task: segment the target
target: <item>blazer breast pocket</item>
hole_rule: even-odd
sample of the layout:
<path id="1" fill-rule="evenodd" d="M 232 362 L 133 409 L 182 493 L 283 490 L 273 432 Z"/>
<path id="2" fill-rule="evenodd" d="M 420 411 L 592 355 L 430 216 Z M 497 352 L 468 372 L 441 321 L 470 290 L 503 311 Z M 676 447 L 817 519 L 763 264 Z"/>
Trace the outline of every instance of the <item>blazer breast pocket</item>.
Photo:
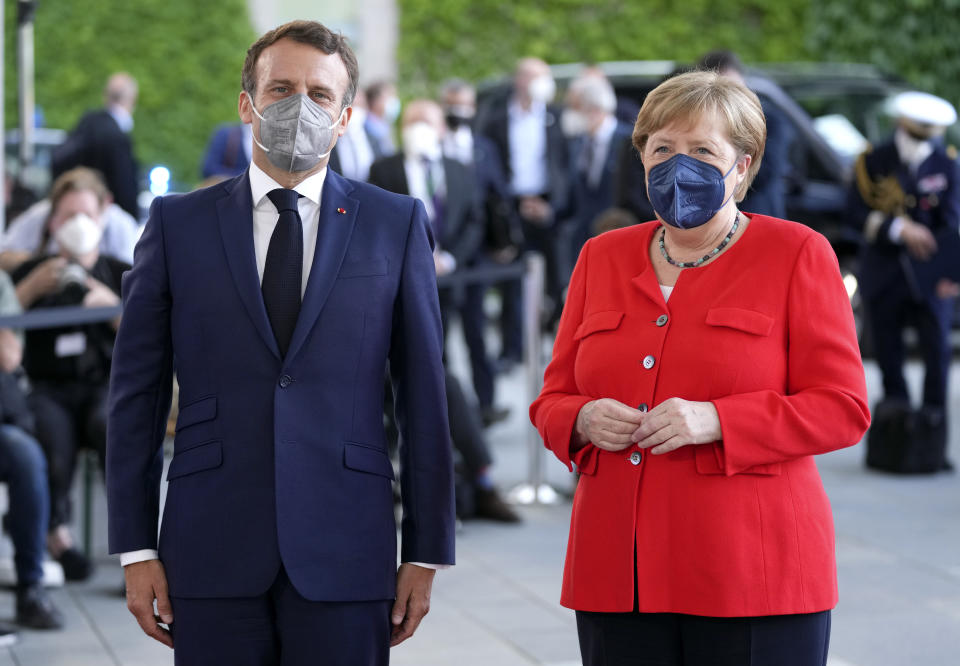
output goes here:
<path id="1" fill-rule="evenodd" d="M 774 322 L 773 318 L 763 313 L 748 309 L 731 307 L 718 307 L 707 310 L 706 323 L 711 326 L 722 327 L 748 333 L 757 336 L 769 336 L 773 328 Z"/>
<path id="2" fill-rule="evenodd" d="M 603 331 L 614 330 L 618 328 L 624 316 L 622 311 L 602 311 L 593 313 L 586 316 L 574 333 L 574 339 L 579 341 L 592 334 Z"/>
<path id="3" fill-rule="evenodd" d="M 377 257 L 373 258 L 356 260 L 344 260 L 336 279 L 344 279 L 368 277 L 384 276 L 388 274 L 388 260 L 384 257 Z"/>

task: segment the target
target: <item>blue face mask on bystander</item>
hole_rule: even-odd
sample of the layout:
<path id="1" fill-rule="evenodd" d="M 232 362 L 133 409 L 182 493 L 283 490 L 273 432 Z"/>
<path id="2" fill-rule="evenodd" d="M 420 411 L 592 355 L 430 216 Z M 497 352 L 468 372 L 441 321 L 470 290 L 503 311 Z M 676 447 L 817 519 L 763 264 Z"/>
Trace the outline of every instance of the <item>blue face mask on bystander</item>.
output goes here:
<path id="1" fill-rule="evenodd" d="M 683 154 L 678 154 L 650 169 L 648 180 L 648 196 L 655 211 L 665 223 L 683 230 L 700 226 L 708 221 L 726 204 L 730 197 L 724 198 L 726 193 L 725 180 L 735 168 L 739 160 L 724 174 L 715 166 Z"/>

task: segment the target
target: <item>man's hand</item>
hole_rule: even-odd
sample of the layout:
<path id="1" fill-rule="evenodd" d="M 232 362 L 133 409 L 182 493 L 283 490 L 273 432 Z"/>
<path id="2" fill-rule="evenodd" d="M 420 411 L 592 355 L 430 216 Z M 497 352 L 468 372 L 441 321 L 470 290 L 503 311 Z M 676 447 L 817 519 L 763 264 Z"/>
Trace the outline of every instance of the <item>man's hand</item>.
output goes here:
<path id="1" fill-rule="evenodd" d="M 909 254 L 914 258 L 921 261 L 927 261 L 937 250 L 937 244 L 935 238 L 929 228 L 921 224 L 908 219 L 904 217 L 904 225 L 902 229 L 900 237 Z"/>
<path id="2" fill-rule="evenodd" d="M 393 626 L 390 646 L 394 647 L 413 635 L 422 619 L 429 611 L 431 591 L 435 570 L 422 567 L 408 563 L 402 563 L 399 568 L 397 575 L 397 583 L 396 600 L 391 613 L 391 619 Z"/>
<path id="3" fill-rule="evenodd" d="M 26 309 L 39 299 L 59 289 L 59 282 L 62 273 L 67 264 L 67 260 L 62 257 L 52 257 L 40 263 L 27 274 L 16 287 L 16 292 L 22 307 Z"/>
<path id="4" fill-rule="evenodd" d="M 955 298 L 960 296 L 960 284 L 952 281 L 946 278 L 941 278 L 936 285 L 936 296 L 941 299 Z"/>
<path id="5" fill-rule="evenodd" d="M 173 639 L 169 629 L 160 626 L 160 622 L 169 626 L 173 621 L 172 607 L 169 600 L 165 571 L 159 560 L 148 560 L 127 565 L 124 569 L 128 610 L 134 615 L 145 634 L 173 649 Z M 156 611 L 154 607 L 154 600 L 156 600 Z"/>
<path id="6" fill-rule="evenodd" d="M 547 226 L 553 217 L 553 208 L 547 201 L 540 197 L 532 196 L 525 196 L 520 198 L 519 205 L 519 211 L 521 216 L 528 221 L 539 226 Z"/>

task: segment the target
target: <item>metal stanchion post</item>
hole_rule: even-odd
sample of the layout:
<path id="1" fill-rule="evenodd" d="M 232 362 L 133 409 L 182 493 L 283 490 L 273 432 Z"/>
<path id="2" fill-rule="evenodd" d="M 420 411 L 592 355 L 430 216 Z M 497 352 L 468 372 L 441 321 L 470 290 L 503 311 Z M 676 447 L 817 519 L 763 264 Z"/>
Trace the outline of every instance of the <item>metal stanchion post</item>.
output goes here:
<path id="1" fill-rule="evenodd" d="M 543 379 L 542 352 L 540 325 L 543 308 L 545 277 L 545 260 L 540 254 L 529 254 L 526 259 L 526 269 L 523 281 L 523 321 L 525 378 L 527 388 L 528 404 L 536 398 L 540 391 Z M 516 486 L 508 494 L 508 500 L 518 504 L 553 504 L 559 500 L 559 495 L 545 480 L 545 468 L 544 449 L 541 443 L 539 434 L 532 424 L 528 424 L 526 430 L 526 441 L 528 448 L 528 474 L 527 481 Z"/>

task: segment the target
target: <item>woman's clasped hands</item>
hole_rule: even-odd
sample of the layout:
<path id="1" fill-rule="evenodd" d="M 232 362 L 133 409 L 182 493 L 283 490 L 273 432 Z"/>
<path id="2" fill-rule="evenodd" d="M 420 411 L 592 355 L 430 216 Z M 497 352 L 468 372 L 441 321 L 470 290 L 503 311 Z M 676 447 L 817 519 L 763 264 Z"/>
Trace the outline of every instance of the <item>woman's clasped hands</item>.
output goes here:
<path id="1" fill-rule="evenodd" d="M 581 408 L 575 425 L 572 446 L 574 451 L 590 443 L 604 450 L 615 452 L 623 450 L 635 444 L 640 448 L 649 449 L 652 454 L 664 454 L 690 444 L 704 444 L 722 439 L 722 432 L 718 413 L 713 403 L 671 398 L 659 404 L 649 411 L 642 411 L 610 398 L 604 398 L 589 402 Z"/>

